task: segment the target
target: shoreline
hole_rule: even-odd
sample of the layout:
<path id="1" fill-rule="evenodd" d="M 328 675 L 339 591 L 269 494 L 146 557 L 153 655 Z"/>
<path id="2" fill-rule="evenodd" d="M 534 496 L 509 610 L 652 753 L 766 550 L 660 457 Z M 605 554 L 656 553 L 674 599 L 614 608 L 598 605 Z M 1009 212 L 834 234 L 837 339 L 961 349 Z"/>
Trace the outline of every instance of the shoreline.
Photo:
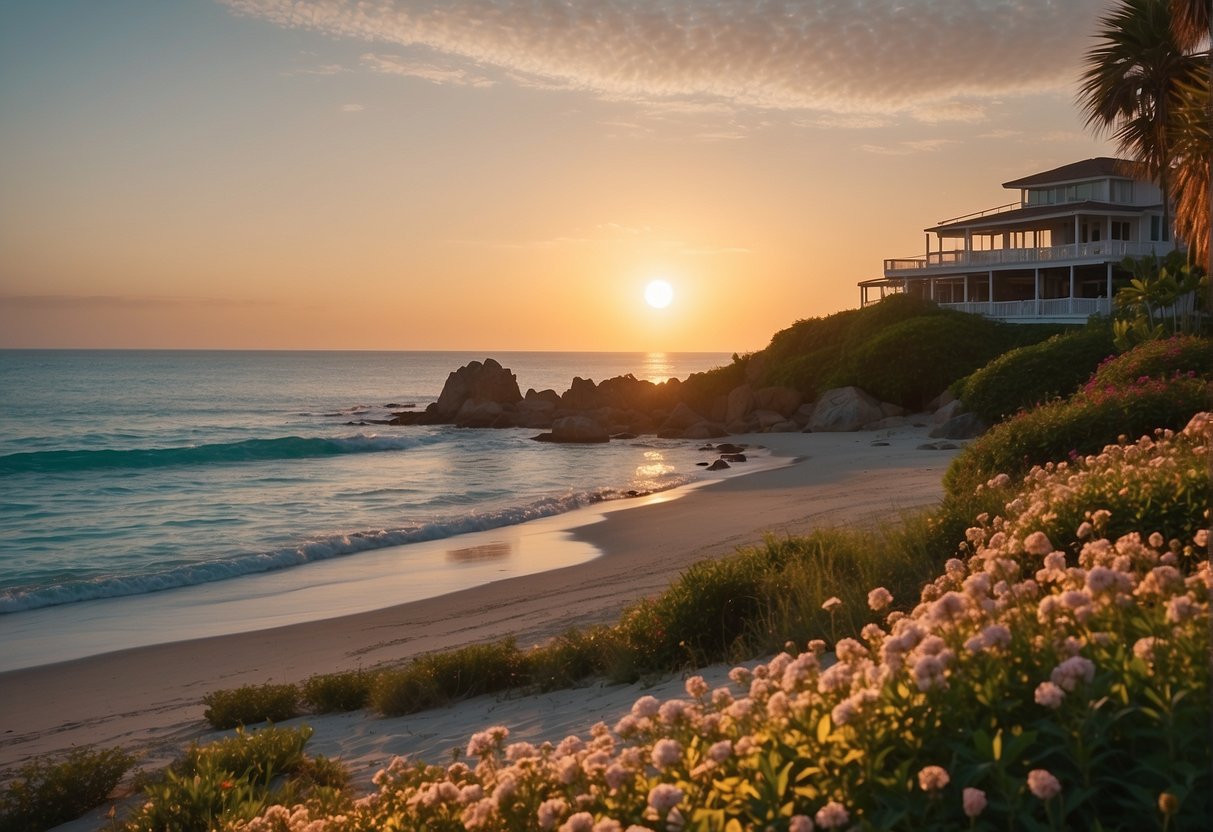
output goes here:
<path id="1" fill-rule="evenodd" d="M 613 622 L 626 605 L 661 591 L 691 563 L 760 542 L 764 534 L 797 534 L 816 526 L 859 522 L 933 502 L 942 495 L 941 476 L 955 452 L 919 450 L 928 428 L 902 428 L 876 433 L 751 435 L 733 440 L 765 445 L 774 455 L 795 458 L 793 463 L 696 486 L 676 498 L 663 491 L 639 506 L 628 501 L 597 508 L 598 520 L 571 530 L 572 538 L 594 545 L 603 554 L 579 564 L 498 581 L 436 597 L 357 614 L 256 631 L 144 647 L 0 674 L 0 770 L 84 744 L 121 745 L 167 761 L 187 742 L 208 733 L 201 700 L 208 691 L 269 682 L 296 682 L 315 674 L 402 661 L 415 655 L 513 635 L 524 648 L 571 628 Z"/>

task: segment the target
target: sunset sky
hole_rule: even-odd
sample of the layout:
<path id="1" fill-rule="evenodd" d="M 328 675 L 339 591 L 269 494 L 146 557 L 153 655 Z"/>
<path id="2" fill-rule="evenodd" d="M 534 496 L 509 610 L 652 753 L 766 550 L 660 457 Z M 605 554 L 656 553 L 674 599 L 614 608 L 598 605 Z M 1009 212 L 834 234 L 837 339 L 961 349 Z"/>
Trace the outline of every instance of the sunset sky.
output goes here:
<path id="1" fill-rule="evenodd" d="M 750 351 L 796 320 L 857 306 L 859 280 L 880 276 L 883 258 L 921 253 L 924 226 L 1016 199 L 1000 182 L 1113 150 L 1084 129 L 1074 103 L 1077 74 L 1106 0 L 529 0 L 220 0 L 43 0 L 0 3 L 0 347 L 127 347 L 380 349 Z M 675 299 L 662 310 L 645 305 L 644 287 L 658 277 L 672 284 Z"/>

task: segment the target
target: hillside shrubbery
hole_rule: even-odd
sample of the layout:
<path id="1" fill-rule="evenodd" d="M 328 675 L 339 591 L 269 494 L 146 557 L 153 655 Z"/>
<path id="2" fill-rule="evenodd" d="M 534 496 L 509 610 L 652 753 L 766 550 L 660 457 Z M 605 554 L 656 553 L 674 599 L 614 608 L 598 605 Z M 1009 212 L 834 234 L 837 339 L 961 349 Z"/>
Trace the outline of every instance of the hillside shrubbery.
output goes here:
<path id="1" fill-rule="evenodd" d="M 1091 325 L 1081 330 L 1055 335 L 1039 343 L 1016 348 L 999 356 L 953 386 L 965 409 L 976 414 L 991 425 L 1023 409 L 1029 408 L 1054 398 L 1070 396 L 1086 381 L 1103 360 L 1115 352 L 1111 328 L 1105 322 Z"/>
<path id="2" fill-rule="evenodd" d="M 953 383 L 1009 349 L 1043 339 L 1060 331 L 1057 327 L 1008 325 L 973 315 L 942 309 L 929 301 L 897 294 L 866 308 L 842 312 L 823 318 L 804 320 L 776 334 L 768 347 L 750 358 L 761 366 L 760 383 L 791 386 L 812 399 L 828 388 L 855 385 L 879 398 L 912 409 L 919 408 Z"/>
<path id="3" fill-rule="evenodd" d="M 1183 337 L 1166 341 L 1148 342 L 1103 363 L 1085 386 L 1068 399 L 1052 401 L 1002 422 L 968 446 L 953 462 L 944 479 L 945 489 L 952 495 L 968 492 L 1001 473 L 1017 479 L 1033 466 L 1091 455 L 1120 437 L 1135 438 L 1158 428 L 1176 429 L 1186 423 L 1192 414 L 1210 407 L 1210 342 L 1206 339 Z"/>

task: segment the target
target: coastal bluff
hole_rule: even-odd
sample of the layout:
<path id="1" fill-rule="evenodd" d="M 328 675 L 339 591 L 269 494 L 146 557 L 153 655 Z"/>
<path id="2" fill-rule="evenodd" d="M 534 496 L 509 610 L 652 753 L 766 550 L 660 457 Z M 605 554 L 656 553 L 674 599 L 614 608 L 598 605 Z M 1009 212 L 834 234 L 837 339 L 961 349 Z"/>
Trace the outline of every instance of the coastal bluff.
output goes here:
<path id="1" fill-rule="evenodd" d="M 576 376 L 563 394 L 550 389 L 520 391 L 515 374 L 492 358 L 471 362 L 450 373 L 438 399 L 420 411 L 395 412 L 390 425 L 451 425 L 467 428 L 528 428 L 545 432 L 534 437 L 539 441 L 593 443 L 648 434 L 664 438 L 707 440 L 737 434 L 772 432 L 835 432 L 887 427 L 906 417 L 904 409 L 877 400 L 855 387 L 827 391 L 816 402 L 808 402 L 800 392 L 786 387 L 756 387 L 747 382 L 726 392 L 708 396 L 675 378 L 659 383 L 624 375 L 597 382 Z"/>

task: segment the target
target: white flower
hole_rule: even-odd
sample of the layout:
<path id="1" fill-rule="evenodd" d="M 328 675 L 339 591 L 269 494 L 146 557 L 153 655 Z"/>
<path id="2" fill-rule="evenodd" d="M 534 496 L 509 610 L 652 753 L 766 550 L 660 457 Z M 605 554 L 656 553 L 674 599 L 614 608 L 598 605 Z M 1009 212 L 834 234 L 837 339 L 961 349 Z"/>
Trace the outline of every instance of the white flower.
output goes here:
<path id="1" fill-rule="evenodd" d="M 631 709 L 631 714 L 638 719 L 643 718 L 651 718 L 656 716 L 659 712 L 661 702 L 655 697 L 650 695 L 646 695 L 637 700 L 633 705 Z"/>
<path id="2" fill-rule="evenodd" d="M 827 612 L 831 612 L 836 608 L 843 604 L 842 600 L 836 596 L 832 596 L 823 603 L 821 608 Z"/>
<path id="3" fill-rule="evenodd" d="M 1046 555 L 1053 551 L 1053 546 L 1048 537 L 1042 531 L 1037 531 L 1028 535 L 1023 541 L 1024 549 L 1029 554 L 1040 556 Z"/>
<path id="4" fill-rule="evenodd" d="M 1073 656 L 1066 659 L 1053 669 L 1050 677 L 1053 682 L 1067 692 L 1072 692 L 1079 682 L 1091 682 L 1094 676 L 1095 668 L 1093 662 L 1081 656 Z"/>
<path id="5" fill-rule="evenodd" d="M 707 694 L 710 688 L 702 676 L 696 675 L 688 678 L 685 683 L 685 689 L 688 695 L 697 699 Z"/>

